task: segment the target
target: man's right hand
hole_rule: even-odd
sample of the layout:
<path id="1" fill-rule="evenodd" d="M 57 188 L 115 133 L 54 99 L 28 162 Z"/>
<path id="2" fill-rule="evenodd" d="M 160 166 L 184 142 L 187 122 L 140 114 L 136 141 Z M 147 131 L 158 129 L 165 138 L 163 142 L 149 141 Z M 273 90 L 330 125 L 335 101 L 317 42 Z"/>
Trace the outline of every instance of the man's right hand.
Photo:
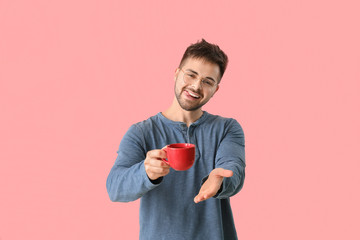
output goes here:
<path id="1" fill-rule="evenodd" d="M 147 175 L 151 180 L 155 180 L 166 175 L 170 172 L 170 166 L 162 161 L 162 159 L 167 158 L 166 153 L 164 150 L 156 149 L 147 152 L 146 158 L 144 162 L 145 168 Z"/>

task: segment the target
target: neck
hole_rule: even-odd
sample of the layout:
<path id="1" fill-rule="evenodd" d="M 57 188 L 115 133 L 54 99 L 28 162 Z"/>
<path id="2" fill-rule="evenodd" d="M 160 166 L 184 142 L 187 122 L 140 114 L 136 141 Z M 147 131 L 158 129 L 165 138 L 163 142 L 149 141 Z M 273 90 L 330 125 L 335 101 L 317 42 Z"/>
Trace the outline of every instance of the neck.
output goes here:
<path id="1" fill-rule="evenodd" d="M 196 121 L 202 116 L 203 112 L 200 108 L 196 110 L 192 111 L 187 111 L 183 109 L 182 109 L 177 100 L 176 97 L 175 97 L 170 107 L 166 110 L 161 113 L 167 118 L 173 121 L 178 121 L 186 123 L 187 126 Z"/>

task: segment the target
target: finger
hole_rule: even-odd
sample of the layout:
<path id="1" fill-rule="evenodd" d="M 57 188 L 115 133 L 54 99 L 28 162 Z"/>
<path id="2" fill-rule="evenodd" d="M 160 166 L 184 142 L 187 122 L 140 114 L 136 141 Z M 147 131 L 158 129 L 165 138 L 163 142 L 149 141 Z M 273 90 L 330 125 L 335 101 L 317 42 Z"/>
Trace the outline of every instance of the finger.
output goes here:
<path id="1" fill-rule="evenodd" d="M 155 158 L 151 158 L 149 161 L 149 165 L 154 167 L 169 168 L 171 167 L 165 162 L 159 159 Z"/>
<path id="2" fill-rule="evenodd" d="M 229 177 L 233 176 L 233 171 L 229 170 L 226 170 L 224 169 L 221 174 L 223 177 Z"/>
<path id="3" fill-rule="evenodd" d="M 167 157 L 166 152 L 164 150 L 154 149 L 156 150 L 149 151 L 148 154 L 149 157 L 154 158 L 162 159 Z"/>
<path id="4" fill-rule="evenodd" d="M 200 202 L 208 199 L 208 197 L 205 193 L 205 195 L 201 194 L 199 194 L 194 198 L 194 202 L 196 203 L 199 203 Z"/>
<path id="5" fill-rule="evenodd" d="M 169 168 L 155 167 L 151 166 L 153 167 L 149 167 L 148 170 L 150 172 L 156 174 L 162 175 L 166 175 L 168 174 L 170 170 Z"/>
<path id="6" fill-rule="evenodd" d="M 197 196 L 194 198 L 194 202 L 197 203 L 198 203 L 202 201 L 200 196 Z"/>
<path id="7" fill-rule="evenodd" d="M 165 146 L 160 150 L 164 150 L 168 145 L 165 145 L 167 146 Z"/>

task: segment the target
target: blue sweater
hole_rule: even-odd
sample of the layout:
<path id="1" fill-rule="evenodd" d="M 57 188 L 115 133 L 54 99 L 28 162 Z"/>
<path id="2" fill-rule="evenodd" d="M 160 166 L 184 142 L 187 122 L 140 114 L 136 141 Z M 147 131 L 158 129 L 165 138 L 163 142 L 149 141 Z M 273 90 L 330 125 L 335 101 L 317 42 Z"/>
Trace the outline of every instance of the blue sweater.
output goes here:
<path id="1" fill-rule="evenodd" d="M 163 239 L 170 240 L 228 240 L 237 239 L 229 198 L 240 191 L 244 183 L 245 167 L 244 132 L 236 120 L 210 114 L 204 111 L 202 116 L 188 127 L 182 122 L 175 122 L 166 118 L 160 113 L 144 121 L 132 125 L 124 136 L 120 144 L 116 161 L 107 178 L 106 186 L 111 201 L 122 202 L 128 202 L 141 198 L 140 207 L 140 239 L 159 240 Z M 156 183 L 150 181 L 145 171 L 144 162 L 147 152 L 154 149 L 159 149 L 171 143 L 192 143 L 196 145 L 196 157 L 194 165 L 188 171 L 178 171 L 171 169 L 169 174 Z M 212 170 L 219 167 L 232 170 L 234 174 L 231 178 L 224 178 L 221 189 L 214 197 L 202 202 L 195 204 L 193 200 L 198 193 L 202 184 Z"/>

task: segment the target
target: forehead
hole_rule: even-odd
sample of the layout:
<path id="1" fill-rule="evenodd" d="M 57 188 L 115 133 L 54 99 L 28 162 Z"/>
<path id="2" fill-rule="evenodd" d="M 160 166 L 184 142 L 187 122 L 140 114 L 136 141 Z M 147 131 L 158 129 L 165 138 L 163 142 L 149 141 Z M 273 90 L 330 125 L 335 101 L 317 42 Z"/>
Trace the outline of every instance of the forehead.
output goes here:
<path id="1" fill-rule="evenodd" d="M 197 72 L 199 74 L 204 77 L 211 77 L 218 80 L 220 77 L 220 69 L 218 65 L 210 62 L 204 59 L 194 58 L 187 58 L 182 67 L 183 70 L 187 70 L 190 69 Z"/>

